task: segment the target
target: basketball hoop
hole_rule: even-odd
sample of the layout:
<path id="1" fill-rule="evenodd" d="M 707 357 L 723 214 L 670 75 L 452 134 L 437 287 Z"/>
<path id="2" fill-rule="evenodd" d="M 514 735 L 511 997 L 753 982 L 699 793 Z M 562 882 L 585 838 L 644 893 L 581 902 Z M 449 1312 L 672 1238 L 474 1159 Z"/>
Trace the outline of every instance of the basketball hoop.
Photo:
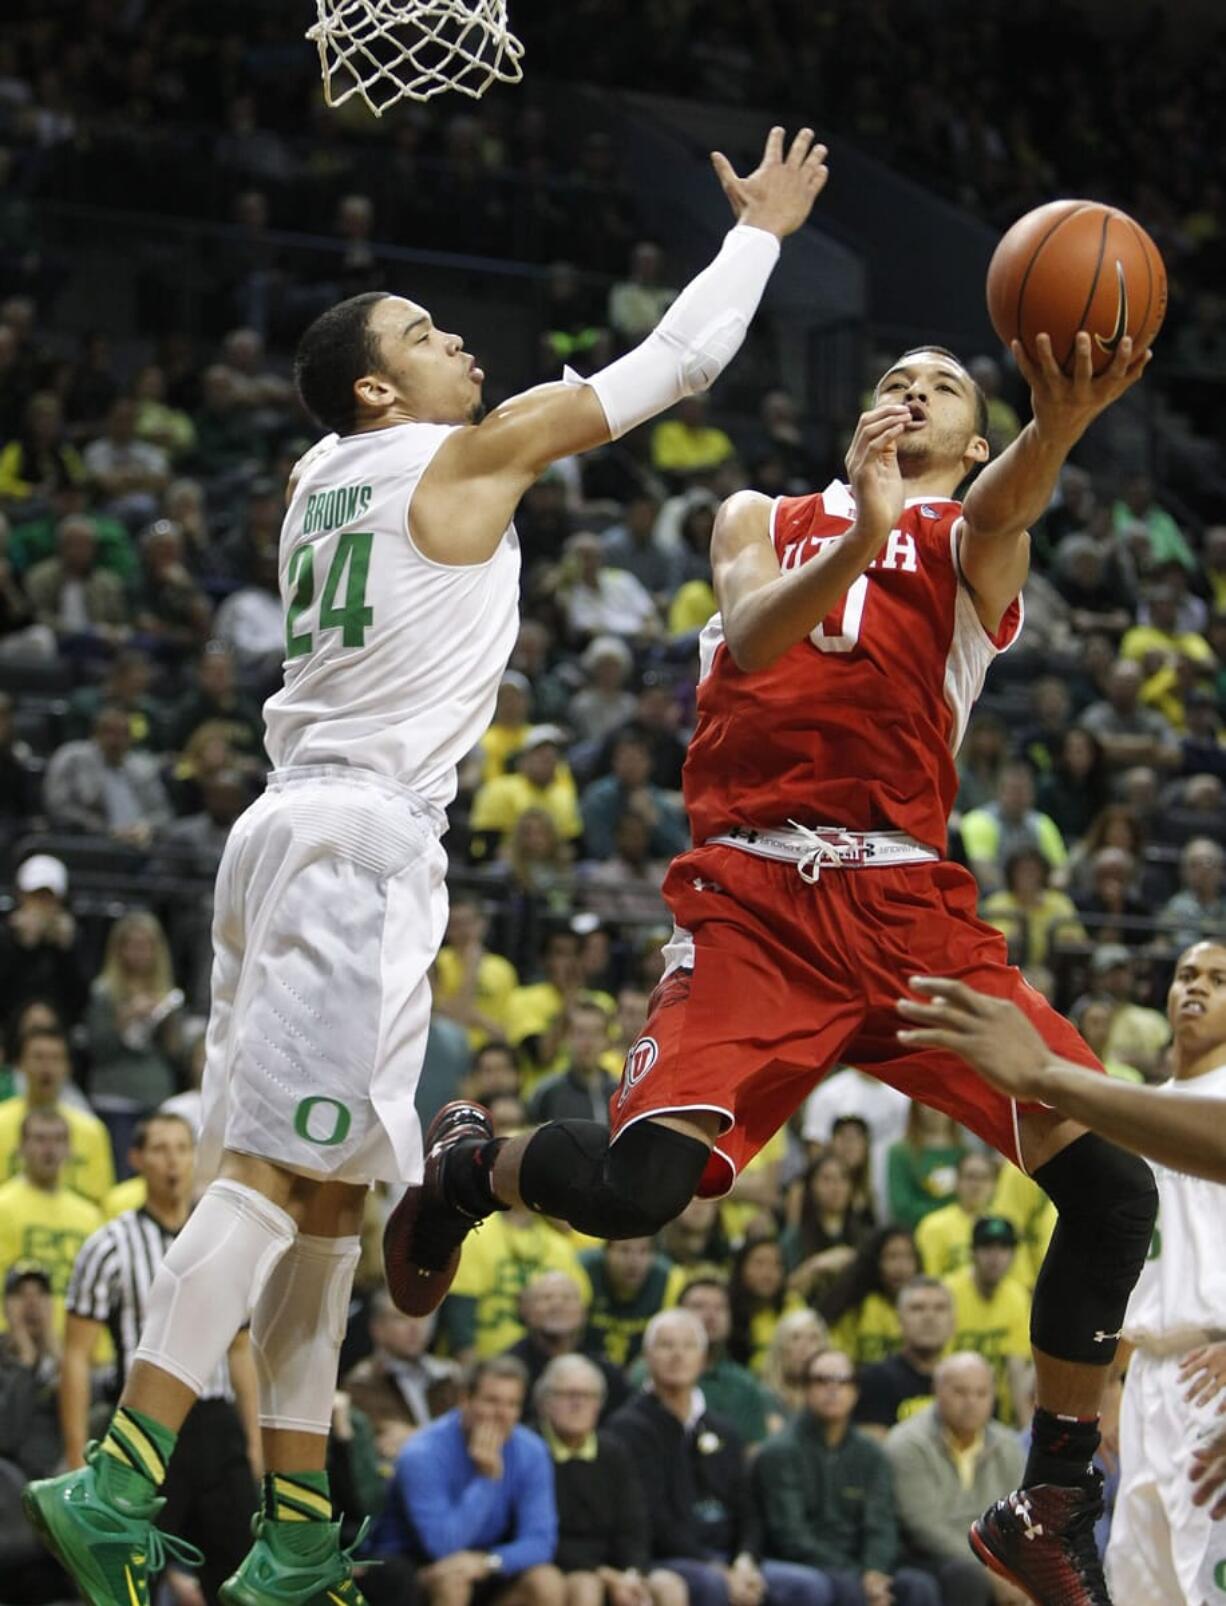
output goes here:
<path id="1" fill-rule="evenodd" d="M 507 28 L 507 0 L 316 0 L 318 20 L 305 36 L 318 46 L 327 105 L 338 108 L 356 94 L 376 117 L 402 98 L 424 101 L 445 90 L 455 90 L 477 99 L 495 82 L 512 83 L 521 81 L 523 45 Z"/>

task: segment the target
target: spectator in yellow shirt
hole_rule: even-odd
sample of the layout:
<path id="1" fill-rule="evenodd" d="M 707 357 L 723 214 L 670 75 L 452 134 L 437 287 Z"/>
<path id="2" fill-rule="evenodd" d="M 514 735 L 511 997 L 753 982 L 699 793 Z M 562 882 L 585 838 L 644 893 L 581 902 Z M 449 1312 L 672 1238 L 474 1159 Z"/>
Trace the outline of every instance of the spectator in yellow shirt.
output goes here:
<path id="1" fill-rule="evenodd" d="M 489 832 L 503 838 L 511 831 L 519 817 L 530 807 L 543 807 L 554 821 L 561 836 L 569 840 L 581 836 L 582 824 L 574 780 L 568 767 L 561 757 L 563 734 L 557 726 L 541 725 L 529 729 L 520 748 L 515 773 L 504 774 L 482 785 L 475 796 L 470 817 L 470 828 L 474 834 Z"/>
<path id="2" fill-rule="evenodd" d="M 975 1221 L 987 1211 L 996 1181 L 996 1172 L 992 1161 L 984 1152 L 975 1150 L 963 1155 L 957 1165 L 954 1201 L 922 1219 L 916 1230 L 916 1243 L 926 1274 L 941 1279 L 969 1264 L 972 1231 Z"/>
<path id="3" fill-rule="evenodd" d="M 1004 888 L 992 893 L 983 901 L 980 912 L 983 919 L 1001 932 L 1009 943 L 1015 962 L 1024 968 L 1045 965 L 1053 944 L 1086 941 L 1086 936 L 1073 901 L 1064 893 L 1051 888 L 1049 862 L 1036 847 L 1025 846 L 1010 854 L 1004 865 Z"/>
<path id="4" fill-rule="evenodd" d="M 565 1041 L 570 1006 L 579 1000 L 598 1003 L 611 1019 L 617 1010 L 613 998 L 605 992 L 582 987 L 581 939 L 578 933 L 568 928 L 555 928 L 545 933 L 541 948 L 542 982 L 516 988 L 506 1003 L 506 1040 L 519 1050 L 524 1094 L 530 1094 L 545 1075 L 566 1068 Z"/>
<path id="5" fill-rule="evenodd" d="M 466 1028 L 470 1046 L 476 1050 L 492 1038 L 502 1038 L 505 1032 L 507 1004 L 520 979 L 511 962 L 485 948 L 488 922 L 479 898 L 469 893 L 456 893 L 451 899 L 446 940 L 436 959 L 433 990 L 434 1010 Z"/>
<path id="6" fill-rule="evenodd" d="M 530 731 L 531 685 L 526 676 L 514 670 L 507 670 L 500 683 L 493 717 L 490 725 L 478 744 L 481 762 L 480 782 L 489 782 L 507 773 L 509 760 L 522 749 Z"/>
<path id="7" fill-rule="evenodd" d="M 528 1284 L 545 1271 L 564 1271 L 582 1289 L 585 1305 L 590 1301 L 590 1286 L 571 1241 L 548 1222 L 523 1207 L 498 1212 L 465 1240 L 456 1277 L 440 1311 L 440 1330 L 450 1354 L 458 1358 L 485 1357 L 497 1354 L 518 1342 L 527 1331 L 522 1319 L 521 1297 Z"/>
<path id="8" fill-rule="evenodd" d="M 69 1156 L 69 1130 L 64 1111 L 52 1107 L 29 1109 L 19 1125 L 18 1138 L 22 1173 L 0 1187 L 0 1278 L 18 1261 L 29 1260 L 40 1262 L 50 1276 L 56 1334 L 63 1335 L 65 1319 L 64 1297 L 76 1256 L 83 1242 L 103 1223 L 99 1209 L 63 1184 L 63 1175 Z"/>
<path id="9" fill-rule="evenodd" d="M 981 1354 L 993 1369 L 996 1387 L 996 1416 L 1007 1425 L 1022 1428 L 1028 1396 L 1031 1347 L 1029 1333 L 1030 1295 L 1010 1274 L 1020 1241 L 1013 1223 L 1003 1216 L 984 1216 L 975 1222 L 971 1242 L 971 1263 L 944 1279 L 954 1304 L 955 1326 L 953 1349 Z"/>
<path id="10" fill-rule="evenodd" d="M 15 1068 L 24 1075 L 26 1093 L 0 1103 L 0 1178 L 13 1177 L 21 1167 L 21 1125 L 27 1113 L 36 1110 L 61 1113 L 69 1130 L 68 1153 L 63 1166 L 63 1184 L 99 1206 L 115 1183 L 111 1143 L 105 1127 L 96 1116 L 60 1099 L 70 1071 L 68 1043 L 61 1031 L 45 1026 L 29 1028 L 19 1040 Z"/>
<path id="11" fill-rule="evenodd" d="M 829 1325 L 831 1344 L 851 1357 L 859 1367 L 882 1361 L 902 1348 L 903 1334 L 896 1307 L 902 1288 L 922 1270 L 911 1230 L 892 1225 L 879 1228 L 857 1253 L 856 1260 L 819 1302 L 819 1312 Z"/>
<path id="12" fill-rule="evenodd" d="M 709 399 L 703 392 L 682 399 L 670 416 L 655 426 L 651 436 L 653 466 L 659 471 L 680 480 L 713 470 L 735 455 L 734 443 L 725 432 L 707 422 Z"/>

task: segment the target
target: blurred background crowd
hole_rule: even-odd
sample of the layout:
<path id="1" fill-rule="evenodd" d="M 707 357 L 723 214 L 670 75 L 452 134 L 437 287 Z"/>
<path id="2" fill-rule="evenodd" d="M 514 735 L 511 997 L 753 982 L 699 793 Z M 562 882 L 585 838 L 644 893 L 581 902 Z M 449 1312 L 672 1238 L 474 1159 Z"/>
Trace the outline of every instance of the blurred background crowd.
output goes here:
<path id="1" fill-rule="evenodd" d="M 1127 430 L 1089 436 L 1037 529 L 1022 642 L 995 666 L 963 745 L 950 845 L 1032 983 L 1069 1014 L 1115 1076 L 1161 1081 L 1170 1033 L 1162 1005 L 1174 955 L 1197 936 L 1225 933 L 1226 597 L 1221 50 L 1177 36 L 1165 10 L 1112 37 L 1063 4 L 795 6 L 788 0 L 651 0 L 611 23 L 598 0 L 517 17 L 536 79 L 499 99 L 401 109 L 380 124 L 325 113 L 301 7 L 158 0 L 17 6 L 0 42 L 0 1256 L 0 1600 L 51 1600 L 66 1588 L 21 1525 L 16 1492 L 80 1452 L 130 1353 L 118 1252 L 90 1252 L 103 1222 L 143 1208 L 169 1234 L 186 1218 L 209 992 L 211 882 L 231 825 L 264 784 L 261 701 L 278 682 L 286 629 L 277 587 L 277 545 L 287 471 L 316 435 L 288 379 L 294 338 L 320 309 L 357 290 L 447 285 L 446 317 L 491 325 L 491 286 L 513 286 L 514 337 L 490 379 L 493 400 L 570 366 L 586 372 L 645 336 L 695 264 L 694 243 L 631 184 L 618 135 L 628 90 L 812 117 L 835 155 L 844 143 L 915 181 L 917 195 L 1002 227 L 1033 203 L 1079 190 L 1126 205 L 1154 232 L 1172 271 L 1172 314 Z M 437 1322 L 399 1317 L 383 1291 L 377 1245 L 386 1199 L 374 1194 L 335 1410 L 333 1486 L 355 1533 L 390 1563 L 362 1580 L 371 1598 L 466 1602 L 512 1582 L 544 1606 L 853 1601 L 1008 1601 L 965 1556 L 965 1522 L 1015 1484 L 1030 1405 L 1027 1306 L 1053 1216 L 1034 1186 L 940 1116 L 842 1066 L 720 1202 L 696 1202 L 655 1241 L 601 1245 L 513 1211 L 474 1234 Z M 523 499 L 524 621 L 490 729 L 463 765 L 449 833 L 452 905 L 419 1101 L 423 1121 L 457 1092 L 486 1102 L 500 1133 L 555 1116 L 601 1117 L 662 968 L 664 868 L 689 839 L 679 786 L 694 711 L 698 632 L 715 608 L 707 551 L 716 507 L 738 487 L 801 495 L 836 478 L 858 398 L 891 357 L 889 326 L 856 325 L 850 407 L 776 362 L 772 305 L 729 382 L 609 448 L 555 468 Z M 1019 376 L 986 336 L 960 350 L 990 397 L 993 450 L 1007 446 L 1028 415 Z M 257 1461 L 249 1358 L 238 1353 L 214 1403 L 233 1415 L 241 1468 Z M 499 1486 L 501 1504 L 447 1504 L 422 1470 L 450 1457 Z M 580 77 L 600 112 L 573 135 L 551 112 L 550 86 Z M 213 1579 L 170 1575 L 178 1606 L 212 1597 Z M 498 1579 L 466 1559 L 507 1545 Z M 132 252 L 118 284 L 97 252 Z"/>

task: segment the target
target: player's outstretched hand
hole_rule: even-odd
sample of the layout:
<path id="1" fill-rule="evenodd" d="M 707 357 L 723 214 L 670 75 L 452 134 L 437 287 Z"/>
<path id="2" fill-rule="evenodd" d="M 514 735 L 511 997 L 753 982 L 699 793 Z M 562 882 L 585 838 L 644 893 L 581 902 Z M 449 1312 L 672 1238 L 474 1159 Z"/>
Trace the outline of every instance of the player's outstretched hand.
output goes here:
<path id="1" fill-rule="evenodd" d="M 1036 337 L 1037 363 L 1030 360 L 1021 342 L 1014 339 L 1011 350 L 1019 369 L 1030 387 L 1032 410 L 1037 427 L 1054 445 L 1068 450 L 1101 413 L 1140 380 L 1153 355 L 1148 349 L 1134 359 L 1131 336 L 1122 338 L 1110 364 L 1098 377 L 1094 377 L 1091 335 L 1083 330 L 1076 335 L 1072 375 L 1063 373 L 1054 355 L 1049 334 L 1041 333 Z"/>
<path id="2" fill-rule="evenodd" d="M 828 179 L 827 146 L 816 143 L 813 129 L 801 128 L 785 155 L 783 127 L 771 128 L 759 167 L 745 178 L 738 176 L 722 152 L 711 152 L 711 160 L 737 221 L 774 233 L 781 239 L 801 228 Z"/>
<path id="3" fill-rule="evenodd" d="M 1204 1506 L 1213 1501 L 1209 1514 L 1212 1520 L 1220 1521 L 1226 1514 L 1226 1470 L 1226 1428 L 1192 1450 L 1190 1480 L 1193 1486 L 1192 1503 L 1197 1506 Z"/>
<path id="4" fill-rule="evenodd" d="M 942 1047 L 959 1055 L 986 1080 L 1010 1096 L 1026 1101 L 1042 1101 L 1046 1085 L 1049 1051 L 1041 1036 L 1021 1010 L 1010 1001 L 985 995 L 956 980 L 921 976 L 910 978 L 908 984 L 923 1000 L 899 999 L 897 1011 L 914 1025 L 898 1031 L 899 1042 L 912 1047 Z"/>
<path id="5" fill-rule="evenodd" d="M 857 528 L 885 537 L 894 527 L 904 507 L 905 491 L 897 456 L 897 444 L 910 420 L 910 410 L 897 402 L 873 407 L 861 415 L 846 456 L 845 463 L 856 504 Z"/>

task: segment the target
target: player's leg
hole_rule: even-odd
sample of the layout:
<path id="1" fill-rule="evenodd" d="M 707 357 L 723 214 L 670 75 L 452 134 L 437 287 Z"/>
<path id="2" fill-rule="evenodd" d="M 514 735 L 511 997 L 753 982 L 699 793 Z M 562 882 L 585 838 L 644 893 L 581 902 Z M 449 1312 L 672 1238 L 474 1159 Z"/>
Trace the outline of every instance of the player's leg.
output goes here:
<path id="1" fill-rule="evenodd" d="M 1157 1367 L 1139 1351 L 1132 1360 L 1120 1410 L 1119 1437 L 1119 1480 L 1104 1567 L 1113 1593 L 1133 1606 L 1161 1606 L 1182 1596 L 1172 1551 L 1172 1534 L 1166 1501 L 1176 1495 L 1175 1484 L 1180 1475 L 1173 1464 L 1172 1448 L 1162 1430 L 1165 1413 L 1157 1391 Z"/>
<path id="2" fill-rule="evenodd" d="M 809 888 L 798 898 L 795 867 L 752 860 L 731 850 L 703 848 L 674 862 L 665 887 L 678 927 L 666 952 L 669 968 L 654 996 L 644 1033 L 628 1052 L 621 1084 L 611 1103 L 611 1128 L 589 1121 L 558 1121 L 513 1139 L 494 1139 L 483 1110 L 460 1102 L 441 1111 L 428 1135 L 424 1187 L 405 1196 L 384 1237 L 389 1286 L 400 1308 L 419 1314 L 434 1308 L 449 1286 L 467 1230 L 494 1210 L 519 1203 L 601 1238 L 651 1236 L 681 1211 L 695 1192 L 721 1193 L 806 1095 L 821 1068 L 832 1063 L 862 1017 L 854 982 L 836 976 L 837 960 L 816 973 L 812 964 L 813 935 L 806 918 Z"/>
<path id="3" fill-rule="evenodd" d="M 334 1521 L 326 1461 L 340 1350 L 344 1337 L 353 1278 L 360 1252 L 359 1235 L 367 1187 L 337 1182 L 320 1184 L 302 1215 L 299 1234 L 266 1283 L 252 1312 L 251 1341 L 259 1381 L 264 1473 L 261 1503 L 252 1548 L 220 1592 L 225 1606 L 263 1606 L 274 1600 L 286 1606 L 325 1605 L 330 1596 L 351 1606 L 362 1599 L 352 1581 L 352 1559 L 339 1545 L 339 1521 Z"/>

